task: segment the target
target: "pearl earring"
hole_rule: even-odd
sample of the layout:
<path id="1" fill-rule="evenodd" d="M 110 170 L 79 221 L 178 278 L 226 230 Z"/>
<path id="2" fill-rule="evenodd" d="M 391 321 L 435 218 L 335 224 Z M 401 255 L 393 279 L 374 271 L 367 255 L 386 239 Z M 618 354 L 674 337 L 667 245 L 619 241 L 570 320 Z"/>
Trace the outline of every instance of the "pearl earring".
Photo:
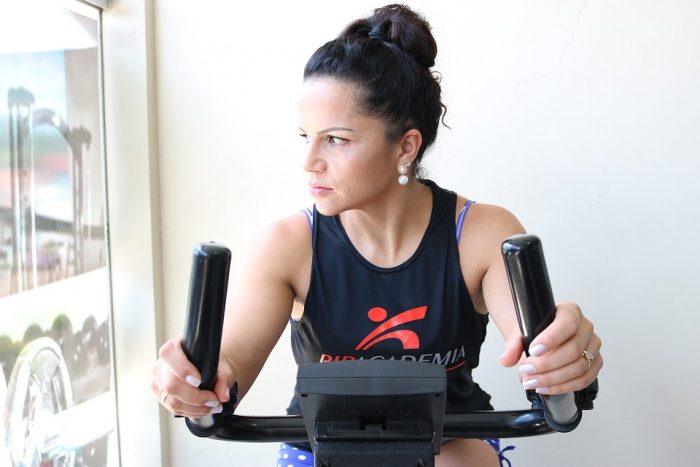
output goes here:
<path id="1" fill-rule="evenodd" d="M 398 182 L 400 185 L 404 185 L 408 184 L 409 180 L 409 177 L 407 176 L 408 170 L 410 163 L 405 165 L 399 166 L 398 171 L 399 173 Z"/>

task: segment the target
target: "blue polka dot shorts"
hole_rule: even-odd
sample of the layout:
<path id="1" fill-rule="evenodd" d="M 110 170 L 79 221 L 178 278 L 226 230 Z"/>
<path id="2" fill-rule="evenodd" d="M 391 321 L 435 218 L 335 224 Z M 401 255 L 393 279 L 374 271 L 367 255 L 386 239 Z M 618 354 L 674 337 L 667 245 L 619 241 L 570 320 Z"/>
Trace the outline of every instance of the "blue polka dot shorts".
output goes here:
<path id="1" fill-rule="evenodd" d="M 314 467 L 314 457 L 312 452 L 284 443 L 282 443 L 279 450 L 277 463 L 277 467 Z M 513 450 L 515 446 L 508 446 L 501 448 L 500 439 L 488 438 L 483 440 L 491 445 L 498 454 L 502 467 L 511 467 L 511 462 L 505 456 L 505 452 Z"/>
<path id="2" fill-rule="evenodd" d="M 279 450 L 277 463 L 277 467 L 314 467 L 314 458 L 313 453 L 287 444 L 288 443 L 282 443 Z"/>

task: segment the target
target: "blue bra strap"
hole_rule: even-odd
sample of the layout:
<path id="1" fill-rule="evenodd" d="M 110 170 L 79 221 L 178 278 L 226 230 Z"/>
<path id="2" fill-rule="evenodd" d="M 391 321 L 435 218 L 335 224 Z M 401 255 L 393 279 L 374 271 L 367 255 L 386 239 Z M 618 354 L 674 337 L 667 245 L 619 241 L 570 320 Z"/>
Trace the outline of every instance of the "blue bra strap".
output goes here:
<path id="1" fill-rule="evenodd" d="M 456 234 L 457 242 L 459 243 L 461 236 L 464 219 L 470 206 L 474 203 L 472 200 L 467 200 L 467 201 L 461 210 L 458 217 L 456 228 Z"/>
<path id="2" fill-rule="evenodd" d="M 310 208 L 306 208 L 300 211 L 302 212 L 306 215 L 310 230 L 313 234 L 313 210 Z"/>

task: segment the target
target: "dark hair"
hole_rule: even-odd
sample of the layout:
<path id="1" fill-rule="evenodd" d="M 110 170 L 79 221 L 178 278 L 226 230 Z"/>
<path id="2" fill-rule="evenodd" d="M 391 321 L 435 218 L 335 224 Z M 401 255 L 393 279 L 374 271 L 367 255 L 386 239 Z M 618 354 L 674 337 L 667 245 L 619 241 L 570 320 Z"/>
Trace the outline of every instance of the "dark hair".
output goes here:
<path id="1" fill-rule="evenodd" d="M 403 5 L 393 4 L 375 10 L 372 16 L 354 21 L 335 39 L 320 47 L 309 60 L 304 71 L 304 79 L 326 77 L 342 80 L 356 85 L 360 91 L 360 106 L 368 115 L 385 119 L 389 127 L 387 138 L 391 141 L 396 141 L 408 130 L 414 128 L 421 132 L 422 142 L 414 166 L 415 171 L 425 152 L 434 142 L 441 117 L 446 108 L 441 101 L 441 91 L 438 74 L 434 74 L 429 70 L 435 63 L 437 47 L 428 23 L 422 16 Z"/>

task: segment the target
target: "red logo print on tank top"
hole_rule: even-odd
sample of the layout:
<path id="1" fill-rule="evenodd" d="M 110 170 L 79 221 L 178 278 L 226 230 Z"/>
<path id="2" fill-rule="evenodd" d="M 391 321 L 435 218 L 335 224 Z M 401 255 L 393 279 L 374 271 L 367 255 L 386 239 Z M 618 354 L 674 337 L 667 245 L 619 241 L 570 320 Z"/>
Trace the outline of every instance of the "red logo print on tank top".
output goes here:
<path id="1" fill-rule="evenodd" d="M 393 330 L 397 327 L 403 324 L 424 319 L 427 311 L 427 306 L 422 306 L 405 311 L 387 320 L 388 313 L 384 308 L 378 307 L 371 308 L 367 314 L 370 320 L 381 324 L 372 331 L 356 346 L 355 350 L 366 350 L 378 343 L 385 340 L 392 339 L 400 341 L 404 350 L 415 349 L 420 349 L 420 337 L 413 331 L 404 329 L 398 330 Z"/>

